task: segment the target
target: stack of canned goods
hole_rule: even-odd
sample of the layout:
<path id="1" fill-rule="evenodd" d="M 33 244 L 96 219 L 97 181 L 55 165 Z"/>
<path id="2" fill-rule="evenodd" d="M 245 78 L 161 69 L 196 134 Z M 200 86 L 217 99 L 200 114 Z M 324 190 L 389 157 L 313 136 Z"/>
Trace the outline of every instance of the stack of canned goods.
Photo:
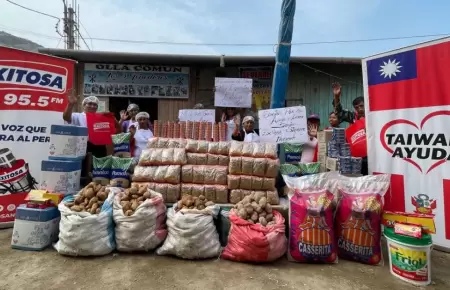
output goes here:
<path id="1" fill-rule="evenodd" d="M 344 144 L 346 139 L 345 136 L 345 128 L 333 128 L 331 140 L 335 141 L 338 144 Z"/>
<path id="2" fill-rule="evenodd" d="M 351 158 L 352 172 L 353 174 L 357 174 L 361 173 L 362 165 L 362 158 L 360 157 L 353 157 Z"/>
<path id="3" fill-rule="evenodd" d="M 339 156 L 346 157 L 350 157 L 351 155 L 350 149 L 350 145 L 346 143 L 344 144 L 340 144 L 339 149 Z"/>
<path id="4" fill-rule="evenodd" d="M 337 142 L 333 140 L 330 140 L 328 143 L 328 156 L 332 158 L 337 158 L 339 155 L 339 144 L 335 143 Z"/>
<path id="5" fill-rule="evenodd" d="M 339 159 L 339 171 L 344 174 L 348 174 L 352 173 L 352 159 L 351 157 L 339 156 L 338 161 Z"/>

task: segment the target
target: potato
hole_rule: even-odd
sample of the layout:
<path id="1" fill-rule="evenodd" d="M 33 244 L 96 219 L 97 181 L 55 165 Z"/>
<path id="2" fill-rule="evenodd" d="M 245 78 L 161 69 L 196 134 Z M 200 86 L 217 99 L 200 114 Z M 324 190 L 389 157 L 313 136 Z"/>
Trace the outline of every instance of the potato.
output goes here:
<path id="1" fill-rule="evenodd" d="M 255 200 L 258 204 L 259 202 L 263 196 L 264 198 L 265 196 L 265 192 L 257 191 L 255 194 Z"/>
<path id="2" fill-rule="evenodd" d="M 96 209 L 96 214 L 99 214 L 101 211 L 101 209 L 99 208 Z"/>
<path id="3" fill-rule="evenodd" d="M 270 221 L 272 222 L 268 222 L 267 226 L 268 224 L 268 226 L 272 226 L 276 224 L 276 222 L 274 221 Z"/>
<path id="4" fill-rule="evenodd" d="M 96 196 L 97 196 L 98 199 L 102 201 L 106 200 L 108 195 L 107 194 L 107 193 L 103 191 L 99 191 Z"/>
<path id="5" fill-rule="evenodd" d="M 134 201 L 131 205 L 131 209 L 134 211 L 137 209 L 138 205 L 137 201 Z"/>
<path id="6" fill-rule="evenodd" d="M 205 206 L 201 204 L 197 207 L 198 210 L 202 210 L 205 209 Z"/>
<path id="7" fill-rule="evenodd" d="M 263 212 L 263 211 L 262 207 L 258 205 L 255 210 L 258 214 L 262 212 Z"/>
<path id="8" fill-rule="evenodd" d="M 127 201 L 120 201 L 120 204 L 123 208 L 125 204 L 130 203 Z"/>
<path id="9" fill-rule="evenodd" d="M 267 214 L 266 217 L 267 222 L 269 222 L 273 221 L 273 214 L 271 213 L 269 214 Z"/>
<path id="10" fill-rule="evenodd" d="M 204 195 L 200 195 L 199 198 L 201 200 L 206 200 L 205 196 Z"/>
<path id="11" fill-rule="evenodd" d="M 71 210 L 76 212 L 80 212 L 81 211 L 81 207 L 77 205 L 75 205 L 71 207 Z"/>
<path id="12" fill-rule="evenodd" d="M 132 200 L 133 199 L 135 199 L 139 198 L 139 195 L 136 195 L 135 194 L 131 195 Z"/>
<path id="13" fill-rule="evenodd" d="M 266 226 L 268 223 L 266 219 L 267 218 L 261 217 L 259 217 L 259 223 L 264 226 Z"/>
<path id="14" fill-rule="evenodd" d="M 129 201 L 130 199 L 130 197 L 126 195 L 124 195 L 123 197 L 122 195 L 121 201 Z"/>
<path id="15" fill-rule="evenodd" d="M 142 196 L 138 198 L 137 201 L 139 202 L 143 202 L 144 201 L 144 197 Z"/>
<path id="16" fill-rule="evenodd" d="M 138 194 L 138 195 L 142 195 L 146 193 L 147 191 L 147 187 L 143 186 L 140 188 L 139 187 Z"/>
<path id="17" fill-rule="evenodd" d="M 245 207 L 246 212 L 250 215 L 253 214 L 254 211 L 252 206 L 250 205 L 249 205 Z"/>
<path id="18" fill-rule="evenodd" d="M 129 216 L 133 215 L 134 211 L 133 213 L 133 210 L 128 210 L 125 212 L 125 216 Z"/>
<path id="19" fill-rule="evenodd" d="M 94 188 L 94 191 L 97 192 L 101 190 L 102 186 L 101 184 L 97 184 Z"/>
<path id="20" fill-rule="evenodd" d="M 263 212 L 259 213 L 259 217 L 267 217 L 267 213 L 265 211 L 261 211 Z"/>
<path id="21" fill-rule="evenodd" d="M 110 193 L 110 189 L 108 188 L 106 188 L 105 191 L 108 195 Z"/>
<path id="22" fill-rule="evenodd" d="M 98 199 L 97 197 L 94 197 L 91 199 L 90 200 L 87 207 L 89 208 L 92 207 L 93 204 L 96 203 L 97 203 Z"/>
<path id="23" fill-rule="evenodd" d="M 238 203 L 236 206 L 237 209 L 243 209 L 244 207 L 245 206 L 241 203 Z"/>
<path id="24" fill-rule="evenodd" d="M 193 206 L 194 202 L 193 199 L 189 199 L 185 202 L 186 206 L 190 207 Z"/>
<path id="25" fill-rule="evenodd" d="M 91 207 L 91 211 L 94 211 L 95 214 L 95 212 L 99 207 L 100 206 L 96 203 L 94 203 Z"/>
<path id="26" fill-rule="evenodd" d="M 242 208 L 242 210 L 241 208 L 238 212 L 238 216 L 241 218 L 246 220 L 247 218 L 247 214 L 246 210 Z"/>
<path id="27" fill-rule="evenodd" d="M 85 203 L 81 203 L 79 206 L 81 210 L 79 211 L 82 211 L 86 209 L 86 204 Z"/>
<path id="28" fill-rule="evenodd" d="M 145 198 L 143 199 L 150 199 L 151 197 L 151 193 L 147 191 L 148 192 L 143 193 L 143 195 L 141 195 Z"/>
<path id="29" fill-rule="evenodd" d="M 77 196 L 74 201 L 75 204 L 78 205 L 82 203 L 83 203 L 84 199 L 82 196 Z"/>
<path id="30" fill-rule="evenodd" d="M 268 214 L 272 213 L 272 206 L 270 204 L 266 204 L 265 209 L 265 210 Z"/>
<path id="31" fill-rule="evenodd" d="M 253 213 L 251 217 L 252 220 L 256 223 L 258 220 L 258 213 L 254 212 Z"/>
<path id="32" fill-rule="evenodd" d="M 135 195 L 137 195 L 139 191 L 138 188 L 135 188 L 133 187 L 129 189 L 130 194 Z"/>
<path id="33" fill-rule="evenodd" d="M 205 204 L 206 208 L 208 206 L 213 206 L 214 204 L 215 203 L 211 201 L 207 201 Z"/>
<path id="34" fill-rule="evenodd" d="M 75 203 L 73 202 L 69 202 L 65 203 L 65 206 L 70 208 L 71 207 L 75 205 Z"/>
<path id="35" fill-rule="evenodd" d="M 264 208 L 265 208 L 266 204 L 267 204 L 267 200 L 266 197 L 262 197 L 259 201 L 259 205 Z"/>
<path id="36" fill-rule="evenodd" d="M 88 188 L 93 188 L 97 185 L 96 184 L 95 182 L 91 182 L 85 187 Z"/>
<path id="37" fill-rule="evenodd" d="M 91 199 L 85 198 L 83 202 L 84 203 L 87 205 L 87 203 L 88 205 L 90 200 Z"/>
<path id="38" fill-rule="evenodd" d="M 181 200 L 180 199 L 177 203 L 177 208 L 178 210 L 182 209 L 183 205 L 183 201 Z"/>
<path id="39" fill-rule="evenodd" d="M 126 211 L 131 209 L 131 202 L 127 201 L 126 201 L 124 205 L 121 207 L 123 207 L 123 211 L 126 212 Z"/>
<path id="40" fill-rule="evenodd" d="M 195 199 L 194 204 L 195 207 L 199 207 L 197 206 L 202 205 L 202 201 L 199 199 Z"/>
<path id="41" fill-rule="evenodd" d="M 254 201 L 252 203 L 251 201 L 251 205 L 256 211 L 256 209 L 259 205 Z"/>
<path id="42" fill-rule="evenodd" d="M 95 196 L 94 190 L 91 188 L 89 188 L 84 191 L 84 196 L 89 199 L 90 199 Z"/>
<path id="43" fill-rule="evenodd" d="M 96 209 L 92 208 L 88 210 L 89 213 L 94 214 L 96 213 Z"/>
<path id="44" fill-rule="evenodd" d="M 242 200 L 241 202 L 244 204 L 250 203 L 251 202 L 251 198 L 249 196 L 245 196 Z"/>

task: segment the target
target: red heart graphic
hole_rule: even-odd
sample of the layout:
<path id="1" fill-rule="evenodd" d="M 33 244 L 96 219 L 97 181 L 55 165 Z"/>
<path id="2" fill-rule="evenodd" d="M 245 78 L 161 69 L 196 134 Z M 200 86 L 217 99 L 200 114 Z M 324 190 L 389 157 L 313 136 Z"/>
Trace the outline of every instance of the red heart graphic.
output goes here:
<path id="1" fill-rule="evenodd" d="M 385 138 L 386 133 L 389 128 L 395 125 L 402 124 L 409 125 L 414 127 L 418 130 L 422 130 L 426 122 L 432 118 L 438 116 L 450 116 L 450 111 L 437 111 L 429 114 L 425 116 L 422 120 L 419 128 L 414 122 L 404 119 L 396 119 L 389 122 L 384 125 L 380 133 L 380 139 L 381 143 L 385 150 L 392 154 L 393 150 L 387 145 Z M 439 166 L 447 161 L 446 157 L 445 159 L 440 160 L 436 162 L 427 170 L 426 174 L 427 174 Z M 423 172 L 421 166 L 411 159 L 403 158 L 406 161 L 410 163 L 416 167 L 422 174 Z"/>

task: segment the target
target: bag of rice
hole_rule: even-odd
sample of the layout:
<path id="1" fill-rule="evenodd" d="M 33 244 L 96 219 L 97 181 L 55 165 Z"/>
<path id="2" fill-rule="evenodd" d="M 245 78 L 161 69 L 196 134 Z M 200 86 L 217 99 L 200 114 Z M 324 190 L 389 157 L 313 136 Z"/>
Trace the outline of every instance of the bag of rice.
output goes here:
<path id="1" fill-rule="evenodd" d="M 104 185 L 105 186 L 109 184 L 111 175 L 112 157 L 113 156 L 108 156 L 100 158 L 95 158 L 97 157 L 93 156 L 93 164 L 92 175 L 92 179 L 95 183 Z"/>
<path id="2" fill-rule="evenodd" d="M 165 198 L 165 202 L 170 203 L 174 203 L 178 201 L 180 197 L 181 188 L 180 184 L 167 184 L 166 194 Z"/>
<path id="3" fill-rule="evenodd" d="M 383 206 L 383 198 L 390 186 L 390 174 L 380 174 L 382 175 L 369 176 L 339 180 L 337 186 L 341 197 L 338 205 L 335 219 L 338 253 L 340 258 L 346 259 L 372 265 L 383 265 L 381 241 L 381 225 Z"/>
<path id="4" fill-rule="evenodd" d="M 253 176 L 252 177 L 252 182 L 251 189 L 254 190 L 262 190 L 263 188 L 263 186 L 264 178 Z"/>
<path id="5" fill-rule="evenodd" d="M 231 174 L 235 174 L 237 175 L 242 173 L 241 169 L 242 167 L 242 157 L 230 157 L 229 168 L 229 173 Z"/>
<path id="6" fill-rule="evenodd" d="M 261 189 L 264 190 L 274 190 L 275 188 L 275 179 L 273 178 L 263 178 L 263 184 Z"/>
<path id="7" fill-rule="evenodd" d="M 162 149 L 161 164 L 161 165 L 165 165 L 174 164 L 174 148 L 168 148 L 163 150 Z"/>
<path id="8" fill-rule="evenodd" d="M 160 148 L 158 147 L 159 143 L 159 137 L 153 137 L 149 139 L 147 144 L 147 148 Z"/>
<path id="9" fill-rule="evenodd" d="M 265 143 L 265 153 L 264 157 L 268 158 L 275 159 L 278 157 L 278 151 L 277 144 L 275 143 Z"/>
<path id="10" fill-rule="evenodd" d="M 111 136 L 114 147 L 114 156 L 118 157 L 127 158 L 131 158 L 130 145 L 131 134 L 129 133 L 119 133 L 121 134 L 116 134 Z"/>
<path id="11" fill-rule="evenodd" d="M 187 141 L 184 139 L 178 139 L 170 138 L 168 142 L 168 146 L 166 147 L 161 147 L 164 148 L 182 148 L 182 149 L 186 147 Z"/>
<path id="12" fill-rule="evenodd" d="M 185 149 L 178 148 L 174 148 L 173 150 L 173 154 L 172 165 L 185 165 L 187 162 L 186 157 L 186 153 Z"/>
<path id="13" fill-rule="evenodd" d="M 251 157 L 242 157 L 241 172 L 241 174 L 248 175 L 252 175 L 253 171 L 253 167 L 254 161 L 255 159 Z"/>
<path id="14" fill-rule="evenodd" d="M 204 184 L 205 178 L 204 171 L 204 167 L 200 166 L 194 166 L 193 169 L 193 178 L 192 182 L 196 184 Z"/>
<path id="15" fill-rule="evenodd" d="M 274 178 L 276 178 L 278 175 L 279 170 L 280 166 L 280 162 L 279 159 L 268 159 L 267 161 L 267 165 L 265 175 L 265 177 Z"/>
<path id="16" fill-rule="evenodd" d="M 134 171 L 132 177 L 132 181 L 137 182 L 143 182 L 147 181 L 148 182 L 152 182 L 154 181 L 154 177 L 156 173 L 158 167 L 152 166 L 139 166 L 139 165 L 134 168 Z"/>
<path id="17" fill-rule="evenodd" d="M 188 195 L 192 195 L 192 184 L 188 184 L 184 183 L 182 184 L 181 185 L 181 196 Z"/>
<path id="18" fill-rule="evenodd" d="M 213 182 L 217 185 L 226 185 L 227 183 L 227 178 L 228 168 L 225 166 L 214 166 L 213 168 L 214 176 Z"/>
<path id="19" fill-rule="evenodd" d="M 258 144 L 257 143 L 247 142 L 243 142 L 242 151 L 241 155 L 244 156 L 248 157 L 252 157 L 254 148 L 254 144 Z"/>
<path id="20" fill-rule="evenodd" d="M 185 150 L 186 148 L 186 152 L 197 153 L 198 147 L 198 141 L 196 140 L 188 139 L 186 145 Z"/>
<path id="21" fill-rule="evenodd" d="M 253 151 L 252 156 L 256 158 L 264 158 L 265 156 L 265 143 L 254 143 L 253 146 Z"/>
<path id="22" fill-rule="evenodd" d="M 204 185 L 193 184 L 192 187 L 192 196 L 196 196 L 199 197 L 200 195 L 204 195 Z"/>
<path id="23" fill-rule="evenodd" d="M 220 155 L 207 154 L 207 165 L 219 165 L 219 159 Z"/>
<path id="24" fill-rule="evenodd" d="M 228 156 L 223 155 L 219 155 L 219 158 L 218 165 L 223 166 L 228 166 L 230 161 L 230 157 Z"/>
<path id="25" fill-rule="evenodd" d="M 240 184 L 240 188 L 242 189 L 251 190 L 252 188 L 252 177 L 250 176 L 241 176 Z"/>
<path id="26" fill-rule="evenodd" d="M 298 144 L 286 143 L 282 145 L 284 145 L 285 157 L 285 162 L 290 163 L 298 163 L 300 162 L 303 148 L 303 144 Z"/>
<path id="27" fill-rule="evenodd" d="M 193 181 L 193 170 L 194 166 L 190 165 L 183 165 L 181 171 L 181 178 L 183 183 L 192 183 Z"/>
<path id="28" fill-rule="evenodd" d="M 201 140 L 202 141 L 198 141 L 198 145 L 197 150 L 198 153 L 208 153 L 209 143 L 209 142 Z"/>
<path id="29" fill-rule="evenodd" d="M 231 143 L 226 141 L 222 141 L 220 142 L 219 143 L 219 150 L 218 154 L 225 155 L 229 155 L 230 147 Z"/>
<path id="30" fill-rule="evenodd" d="M 134 159 L 135 158 L 121 158 L 112 156 L 111 176 L 110 185 L 114 187 L 117 187 L 128 188 L 130 184 L 130 169 L 133 163 Z"/>
<path id="31" fill-rule="evenodd" d="M 223 204 L 228 203 L 228 189 L 226 186 L 222 185 L 215 185 L 216 192 L 215 193 L 216 197 L 214 202 L 217 203 L 221 203 Z"/>
<path id="32" fill-rule="evenodd" d="M 267 159 L 265 158 L 255 158 L 257 159 L 253 159 L 253 164 L 252 175 L 255 176 L 264 177 L 267 165 Z"/>
<path id="33" fill-rule="evenodd" d="M 216 186 L 214 185 L 205 185 L 204 188 L 204 194 L 205 198 L 209 201 L 211 201 L 215 202 L 216 198 Z"/>
<path id="34" fill-rule="evenodd" d="M 158 147 L 156 148 L 172 148 L 170 147 L 169 146 L 169 140 L 171 139 L 167 138 L 159 138 L 158 143 Z"/>
<path id="35" fill-rule="evenodd" d="M 229 155 L 232 156 L 242 156 L 242 153 L 244 142 L 233 141 L 232 140 L 230 144 Z"/>
<path id="36" fill-rule="evenodd" d="M 179 184 L 180 182 L 181 170 L 181 166 L 179 165 L 170 165 L 165 167 L 167 168 L 166 170 L 163 181 L 168 183 L 175 184 Z"/>
<path id="37" fill-rule="evenodd" d="M 238 175 L 228 175 L 227 178 L 228 189 L 232 190 L 241 188 L 240 187 L 240 176 Z"/>
<path id="38" fill-rule="evenodd" d="M 209 142 L 208 147 L 208 153 L 211 154 L 220 154 L 219 151 L 219 144 L 221 143 L 217 142 Z"/>
<path id="39" fill-rule="evenodd" d="M 266 195 L 267 203 L 271 204 L 272 205 L 279 205 L 280 203 L 280 201 L 279 196 L 277 191 L 267 191 Z"/>

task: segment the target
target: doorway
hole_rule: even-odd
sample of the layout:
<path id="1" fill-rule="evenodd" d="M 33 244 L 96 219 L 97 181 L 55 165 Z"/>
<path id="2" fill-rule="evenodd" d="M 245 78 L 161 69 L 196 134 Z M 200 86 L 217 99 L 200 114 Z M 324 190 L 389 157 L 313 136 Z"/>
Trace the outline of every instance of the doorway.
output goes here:
<path id="1" fill-rule="evenodd" d="M 120 110 L 126 110 L 129 104 L 133 103 L 138 105 L 141 111 L 146 112 L 150 114 L 150 121 L 154 122 L 153 121 L 158 119 L 158 98 L 138 98 L 116 97 L 109 97 L 109 111 L 113 113 L 117 119 L 120 119 Z"/>

